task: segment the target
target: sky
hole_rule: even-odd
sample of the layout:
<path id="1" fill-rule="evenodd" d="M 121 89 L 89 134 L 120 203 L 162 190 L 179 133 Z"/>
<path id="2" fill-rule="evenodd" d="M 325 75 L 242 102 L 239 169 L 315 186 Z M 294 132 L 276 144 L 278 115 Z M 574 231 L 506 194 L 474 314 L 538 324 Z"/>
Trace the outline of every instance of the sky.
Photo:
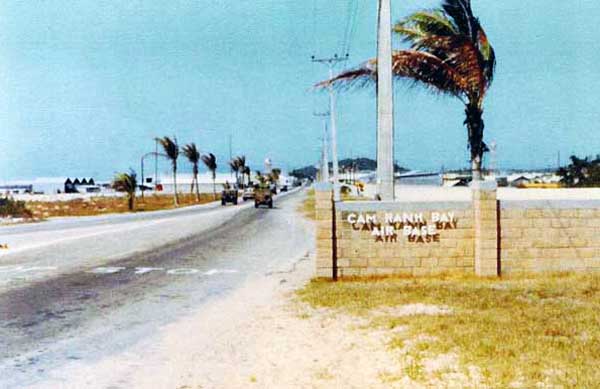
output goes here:
<path id="1" fill-rule="evenodd" d="M 312 113 L 327 110 L 327 94 L 313 91 L 312 84 L 327 77 L 327 67 L 311 62 L 311 56 L 324 57 L 349 51 L 348 68 L 359 64 L 376 54 L 376 1 L 372 0 L 204 0 L 196 1 L 46 0 L 24 1 L 0 1 L 0 180 L 21 179 L 49 176 L 89 176 L 107 178 L 119 171 L 139 168 L 141 155 L 154 149 L 155 136 L 176 136 L 180 144 L 195 142 L 202 151 L 215 153 L 222 168 L 227 163 L 231 135 L 233 155 L 244 154 L 255 169 L 268 157 L 285 170 L 318 162 L 323 120 Z M 472 5 L 497 53 L 497 75 L 484 104 L 485 140 L 497 142 L 497 165 L 501 168 L 535 168 L 556 166 L 559 151 L 564 162 L 571 153 L 582 156 L 600 153 L 600 75 L 599 70 L 600 3 L 593 0 L 552 1 L 542 0 L 472 0 Z M 450 97 L 433 96 L 422 90 L 395 83 L 395 158 L 400 165 L 423 170 L 466 167 L 469 155 L 462 103 Z M 376 123 L 374 90 L 339 93 L 337 108 L 340 158 L 355 156 L 375 157 Z M 392 0 L 394 21 L 417 10 L 439 6 L 441 0 Z M 348 30 L 349 8 L 358 3 L 355 21 Z M 181 161 L 182 171 L 190 167 Z M 394 47 L 403 47 L 397 39 Z"/>

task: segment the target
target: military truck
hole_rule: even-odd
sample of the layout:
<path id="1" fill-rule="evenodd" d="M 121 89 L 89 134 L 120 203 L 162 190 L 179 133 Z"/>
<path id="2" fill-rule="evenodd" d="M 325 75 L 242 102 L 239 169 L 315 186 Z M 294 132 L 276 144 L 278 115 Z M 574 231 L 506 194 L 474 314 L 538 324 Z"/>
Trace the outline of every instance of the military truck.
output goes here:
<path id="1" fill-rule="evenodd" d="M 221 196 L 221 202 L 222 206 L 224 206 L 228 203 L 232 203 L 235 205 L 239 204 L 238 203 L 238 191 L 236 187 L 235 186 L 231 186 L 228 182 L 226 182 L 222 191 Z"/>
<path id="2" fill-rule="evenodd" d="M 254 191 L 255 208 L 257 208 L 261 205 L 265 205 L 269 207 L 269 208 L 273 208 L 273 196 L 271 191 L 269 187 L 259 187 L 257 186 Z"/>

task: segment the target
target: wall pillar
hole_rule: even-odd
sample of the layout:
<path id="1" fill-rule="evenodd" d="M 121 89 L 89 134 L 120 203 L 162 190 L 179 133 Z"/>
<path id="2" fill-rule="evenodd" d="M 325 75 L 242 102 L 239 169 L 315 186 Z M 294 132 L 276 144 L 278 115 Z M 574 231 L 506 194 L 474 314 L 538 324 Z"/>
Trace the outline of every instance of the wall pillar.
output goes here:
<path id="1" fill-rule="evenodd" d="M 333 260 L 334 256 L 333 237 L 333 186 L 328 183 L 317 183 L 315 187 L 316 239 L 316 277 L 333 277 L 334 271 Z"/>
<path id="2" fill-rule="evenodd" d="M 473 181 L 471 185 L 473 206 L 475 238 L 474 243 L 475 274 L 479 276 L 499 276 L 498 252 L 497 185 L 495 181 Z"/>

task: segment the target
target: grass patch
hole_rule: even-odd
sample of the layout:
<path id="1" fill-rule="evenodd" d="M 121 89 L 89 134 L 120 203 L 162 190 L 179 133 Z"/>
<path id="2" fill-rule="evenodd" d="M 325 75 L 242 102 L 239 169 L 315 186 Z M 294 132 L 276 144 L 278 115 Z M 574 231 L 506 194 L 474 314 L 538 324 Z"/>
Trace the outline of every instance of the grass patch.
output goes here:
<path id="1" fill-rule="evenodd" d="M 414 279 L 406 278 L 358 279 L 334 283 L 323 280 L 315 280 L 298 292 L 300 299 L 316 307 L 339 309 L 351 314 L 372 316 L 371 327 L 392 329 L 402 325 L 408 330 L 393 335 L 390 348 L 402 349 L 409 340 L 424 336 L 431 340 L 414 343 L 407 356 L 409 362 L 404 373 L 419 380 L 423 379 L 422 359 L 455 352 L 459 357 L 460 368 L 466 375 L 470 366 L 478 367 L 485 384 L 494 387 L 506 387 L 510 385 L 521 387 L 532 387 L 542 383 L 552 386 L 575 387 L 596 387 L 600 379 L 600 371 L 596 368 L 600 363 L 600 275 L 585 275 L 564 274 L 508 279 L 484 279 L 454 276 Z M 453 309 L 453 314 L 434 316 L 421 315 L 411 316 L 395 316 L 391 313 L 376 314 L 378 308 L 391 307 L 419 303 L 448 306 Z M 394 312 L 387 309 L 378 312 Z"/>
<path id="2" fill-rule="evenodd" d="M 56 217 L 79 216 L 90 216 L 115 213 L 124 213 L 129 212 L 126 197 L 108 197 L 93 197 L 89 199 L 76 199 L 68 201 L 45 202 L 37 201 L 32 201 L 27 203 L 28 207 L 36 217 Z M 136 199 L 134 212 L 139 212 L 174 209 L 173 195 L 153 195 L 146 195 L 143 200 L 139 195 Z M 200 194 L 200 202 L 196 201 L 196 195 L 187 193 L 189 194 L 179 194 L 179 207 L 203 204 L 214 201 L 214 194 Z M 217 194 L 217 199 L 220 199 L 220 194 Z"/>

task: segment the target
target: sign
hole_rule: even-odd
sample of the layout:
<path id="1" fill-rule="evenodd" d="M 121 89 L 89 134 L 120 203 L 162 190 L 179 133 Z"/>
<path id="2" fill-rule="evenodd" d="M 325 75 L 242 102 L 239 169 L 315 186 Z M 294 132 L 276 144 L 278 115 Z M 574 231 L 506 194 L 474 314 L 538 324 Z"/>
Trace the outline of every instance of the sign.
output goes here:
<path id="1" fill-rule="evenodd" d="M 382 220 L 376 213 L 349 213 L 346 218 L 346 222 L 350 224 L 353 230 L 369 232 L 376 242 L 398 242 L 399 236 L 404 237 L 408 242 L 415 243 L 431 243 L 440 241 L 440 231 L 457 229 L 457 221 L 454 212 L 432 212 L 426 215 L 422 212 L 414 213 L 405 213 L 385 213 Z"/>

